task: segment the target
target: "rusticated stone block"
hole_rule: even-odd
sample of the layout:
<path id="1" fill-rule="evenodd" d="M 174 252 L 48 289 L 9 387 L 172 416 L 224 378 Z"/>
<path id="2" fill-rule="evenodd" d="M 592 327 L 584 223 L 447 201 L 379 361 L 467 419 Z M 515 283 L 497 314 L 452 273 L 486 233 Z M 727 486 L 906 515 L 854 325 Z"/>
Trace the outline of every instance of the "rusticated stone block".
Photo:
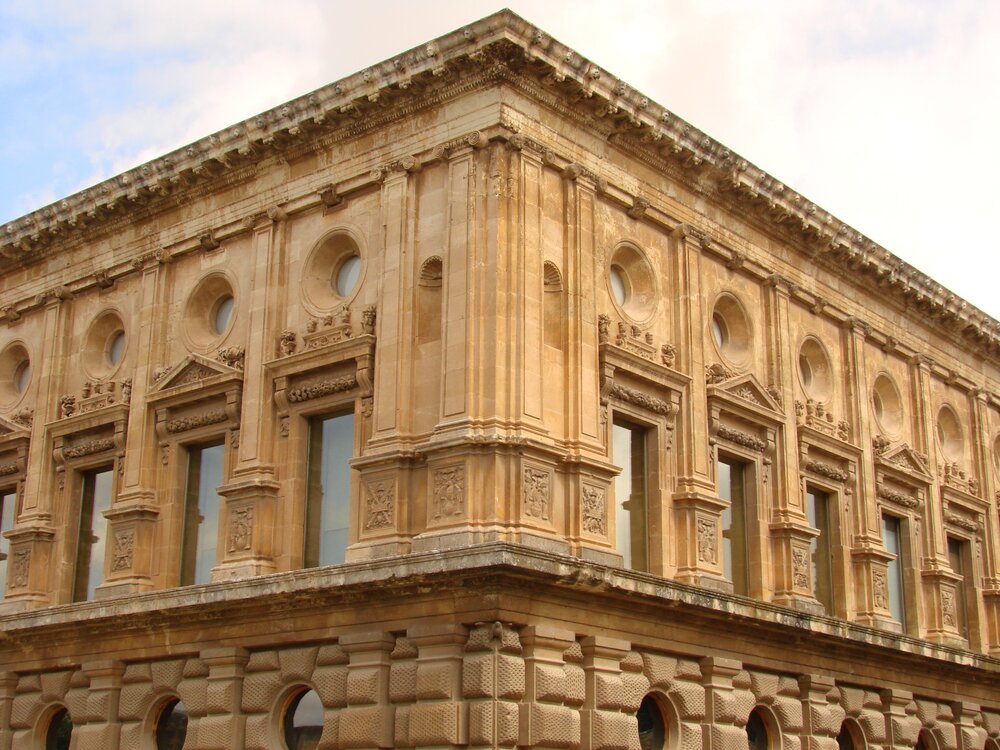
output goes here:
<path id="1" fill-rule="evenodd" d="M 747 747 L 747 735 L 744 728 L 731 725 L 715 724 L 710 728 L 712 748 L 724 748 L 728 750 L 741 750 Z"/>
<path id="2" fill-rule="evenodd" d="M 83 688 L 73 688 L 67 692 L 62 702 L 73 717 L 75 722 L 79 722 L 85 713 L 88 699 L 88 691 Z"/>
<path id="3" fill-rule="evenodd" d="M 715 715 L 717 720 L 726 720 L 740 723 L 744 723 L 758 702 L 753 693 L 748 690 L 733 690 L 730 694 L 730 699 L 728 702 L 728 712 L 722 714 L 721 707 L 716 711 Z"/>
<path id="4" fill-rule="evenodd" d="M 112 724 L 101 723 L 99 724 L 90 724 L 76 727 L 73 732 L 73 740 L 74 750 L 105 750 L 109 747 L 113 747 L 119 727 Z"/>
<path id="5" fill-rule="evenodd" d="M 272 729 L 273 720 L 271 716 L 267 714 L 259 714 L 253 716 L 247 717 L 245 727 L 245 750 L 270 750 L 271 746 L 270 736 Z"/>
<path id="6" fill-rule="evenodd" d="M 152 666 L 158 664 L 176 664 L 181 672 L 178 676 L 178 682 L 182 673 L 184 663 L 178 660 L 173 660 L 168 662 L 139 662 L 126 665 L 121 682 L 126 685 L 153 681 L 153 675 Z"/>
<path id="7" fill-rule="evenodd" d="M 61 702 L 69 689 L 72 673 L 68 671 L 52 672 L 40 674 L 41 698 L 42 702 Z"/>
<path id="8" fill-rule="evenodd" d="M 322 666 L 345 665 L 349 663 L 349 656 L 339 644 L 327 644 L 319 648 L 316 658 L 316 666 Z"/>
<path id="9" fill-rule="evenodd" d="M 166 660 L 154 662 L 150 665 L 150 669 L 152 681 L 157 688 L 176 688 L 184 677 L 184 662 L 181 660 Z"/>
<path id="10" fill-rule="evenodd" d="M 639 708 L 642 700 L 649 690 L 649 682 L 644 674 L 632 672 L 624 672 L 621 677 L 622 683 L 622 710 L 631 713 L 635 713 Z"/>
<path id="11" fill-rule="evenodd" d="M 540 664 L 535 666 L 535 700 L 551 702 L 562 702 L 566 696 L 566 672 L 563 666 L 552 664 Z"/>
<path id="12" fill-rule="evenodd" d="M 462 707 L 459 702 L 441 702 L 429 704 L 415 704 L 410 711 L 408 735 L 409 739 L 408 746 L 427 746 L 453 744 L 461 744 L 463 740 L 461 723 Z"/>
<path id="13" fill-rule="evenodd" d="M 358 748 L 391 747 L 393 735 L 392 728 L 392 707 L 371 705 L 369 706 L 350 706 L 340 711 L 339 734 L 339 744 L 345 748 Z"/>
<path id="14" fill-rule="evenodd" d="M 347 682 L 347 701 L 348 705 L 369 704 L 378 703 L 378 692 L 380 673 L 380 668 L 355 668 L 348 671 Z"/>
<path id="15" fill-rule="evenodd" d="M 669 690 L 673 683 L 677 665 L 677 658 L 654 654 L 642 654 L 644 672 L 649 680 L 651 687 L 665 692 Z"/>
<path id="16" fill-rule="evenodd" d="M 197 679 L 185 679 L 178 686 L 177 691 L 178 695 L 188 708 L 189 714 L 199 715 L 207 712 L 207 704 L 208 682 L 206 678 L 199 678 Z"/>
<path id="17" fill-rule="evenodd" d="M 467 654 L 463 659 L 462 676 L 463 695 L 467 698 L 481 698 L 492 697 L 494 682 L 494 655 L 490 653 Z"/>
<path id="18" fill-rule="evenodd" d="M 638 750 L 639 746 L 638 729 L 634 716 L 615 711 L 590 711 L 584 713 L 589 725 L 590 750 Z"/>
<path id="19" fill-rule="evenodd" d="M 694 721 L 701 721 L 705 715 L 705 690 L 703 686 L 694 682 L 682 681 L 677 681 L 673 690 L 669 693 L 681 718 Z"/>
<path id="20" fill-rule="evenodd" d="M 566 706 L 533 703 L 520 705 L 520 745 L 565 748 L 577 747 L 581 739 L 581 723 L 579 711 Z"/>
<path id="21" fill-rule="evenodd" d="M 317 647 L 303 647 L 305 648 L 287 649 L 279 652 L 280 669 L 282 677 L 286 682 L 299 681 L 308 681 L 316 665 Z"/>
<path id="22" fill-rule="evenodd" d="M 582 667 L 576 664 L 565 664 L 564 669 L 565 679 L 564 683 L 565 695 L 564 702 L 570 705 L 578 707 L 584 705 L 586 694 L 586 688 L 585 673 Z"/>
<path id="23" fill-rule="evenodd" d="M 682 721 L 678 729 L 678 750 L 699 750 L 704 747 L 703 732 L 701 725 Z"/>
<path id="24" fill-rule="evenodd" d="M 280 669 L 280 664 L 277 651 L 273 650 L 250 652 L 245 672 L 249 673 L 267 671 L 276 671 Z"/>
<path id="25" fill-rule="evenodd" d="M 483 701 L 469 705 L 468 745 L 484 745 L 496 747 L 512 747 L 518 742 L 519 722 L 519 708 L 517 703 L 501 701 L 497 702 Z"/>
<path id="26" fill-rule="evenodd" d="M 236 719 L 230 715 L 212 715 L 203 717 L 198 721 L 197 732 L 197 747 L 201 750 L 224 750 L 233 747 L 233 739 L 235 735 Z"/>
<path id="27" fill-rule="evenodd" d="M 417 688 L 417 666 L 415 662 L 409 661 L 393 662 L 390 669 L 389 689 L 390 701 L 395 702 L 408 702 L 416 700 Z"/>
<path id="28" fill-rule="evenodd" d="M 779 724 L 785 733 L 793 733 L 800 732 L 802 728 L 802 706 L 801 701 L 783 697 L 774 702 L 771 707 L 778 719 Z"/>
<path id="29" fill-rule="evenodd" d="M 418 664 L 416 683 L 416 695 L 419 700 L 448 699 L 453 697 L 453 672 L 450 664 L 444 663 L 436 663 L 432 664 Z"/>
<path id="30" fill-rule="evenodd" d="M 207 693 L 207 713 L 226 713 L 232 710 L 237 694 L 237 686 L 235 682 L 229 678 L 225 680 L 209 681 Z"/>
<path id="31" fill-rule="evenodd" d="M 523 696 L 525 688 L 525 667 L 523 659 L 518 656 L 502 653 L 497 655 L 497 669 L 496 682 L 497 698 L 504 698 L 518 700 Z"/>
<path id="32" fill-rule="evenodd" d="M 395 708 L 394 723 L 394 743 L 396 747 L 406 747 L 409 743 L 409 719 L 412 706 L 398 706 Z"/>
<path id="33" fill-rule="evenodd" d="M 149 682 L 130 685 L 125 685 L 120 692 L 119 701 L 119 717 L 124 721 L 132 720 L 137 721 L 144 718 L 154 692 L 153 686 Z"/>
<path id="34" fill-rule="evenodd" d="M 270 672 L 247 675 L 243 682 L 242 693 L 242 710 L 247 713 L 266 712 L 271 708 L 277 694 L 286 684 L 277 673 Z"/>
<path id="35" fill-rule="evenodd" d="M 347 705 L 347 694 L 348 672 L 346 666 L 317 666 L 312 675 L 312 681 L 324 706 L 331 708 L 341 707 Z"/>
<path id="36" fill-rule="evenodd" d="M 624 695 L 624 687 L 620 675 L 603 674 L 597 674 L 595 677 L 595 704 L 598 709 L 617 709 L 622 706 Z"/>

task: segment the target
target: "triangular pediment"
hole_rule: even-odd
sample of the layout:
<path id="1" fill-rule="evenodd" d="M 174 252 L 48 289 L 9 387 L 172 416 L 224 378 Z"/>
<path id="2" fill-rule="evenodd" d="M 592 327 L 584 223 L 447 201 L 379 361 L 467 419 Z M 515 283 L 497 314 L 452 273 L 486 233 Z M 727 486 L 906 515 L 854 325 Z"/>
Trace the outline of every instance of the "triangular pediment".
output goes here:
<path id="1" fill-rule="evenodd" d="M 191 385 L 221 376 L 236 376 L 242 379 L 242 371 L 219 362 L 197 354 L 189 354 L 173 367 L 162 373 L 158 377 L 152 390 L 154 393 Z"/>
<path id="2" fill-rule="evenodd" d="M 752 373 L 745 373 L 720 383 L 718 388 L 731 396 L 758 407 L 781 413 L 782 409 L 778 402 Z"/>
<path id="3" fill-rule="evenodd" d="M 25 436 L 29 432 L 28 428 L 22 425 L 0 416 L 0 438 L 24 434 Z"/>
<path id="4" fill-rule="evenodd" d="M 929 477 L 929 471 L 926 458 L 904 442 L 896 446 L 887 449 L 877 458 L 880 462 L 902 470 L 906 472 L 919 475 L 923 477 Z"/>

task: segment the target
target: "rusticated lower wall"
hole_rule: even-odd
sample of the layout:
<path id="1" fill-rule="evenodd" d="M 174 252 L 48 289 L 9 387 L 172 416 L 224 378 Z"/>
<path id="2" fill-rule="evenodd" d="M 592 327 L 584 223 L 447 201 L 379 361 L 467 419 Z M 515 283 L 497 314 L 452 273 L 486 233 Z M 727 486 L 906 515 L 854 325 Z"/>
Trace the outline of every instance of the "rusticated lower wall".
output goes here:
<path id="1" fill-rule="evenodd" d="M 150 658 L 132 662 L 101 661 L 40 673 L 8 673 L 0 677 L 0 748 L 34 748 L 54 707 L 65 706 L 73 719 L 75 750 L 140 749 L 152 747 L 153 721 L 163 702 L 177 696 L 190 712 L 187 750 L 267 750 L 282 746 L 278 731 L 281 713 L 290 696 L 305 686 L 315 689 L 326 710 L 320 748 L 402 748 L 439 746 L 590 748 L 594 750 L 640 750 L 635 713 L 645 695 L 654 693 L 668 723 L 670 750 L 746 748 L 745 722 L 756 707 L 783 750 L 834 750 L 845 720 L 869 748 L 913 749 L 922 731 L 927 750 L 983 750 L 1000 738 L 1000 706 L 982 706 L 871 685 L 842 684 L 827 676 L 773 673 L 718 656 L 655 652 L 633 648 L 627 640 L 576 632 L 543 624 L 520 626 L 497 622 L 467 624 L 417 623 L 404 632 L 364 631 L 345 634 L 334 640 L 285 648 L 248 650 L 237 646 L 212 647 L 183 657 Z"/>

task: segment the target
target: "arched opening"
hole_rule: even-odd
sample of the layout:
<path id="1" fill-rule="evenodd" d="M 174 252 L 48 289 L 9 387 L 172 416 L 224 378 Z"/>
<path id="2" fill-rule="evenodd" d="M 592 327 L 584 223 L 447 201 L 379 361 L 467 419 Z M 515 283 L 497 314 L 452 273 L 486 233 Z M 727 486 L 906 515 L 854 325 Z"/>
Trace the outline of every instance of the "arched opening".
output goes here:
<path id="1" fill-rule="evenodd" d="M 307 688 L 300 691 L 293 696 L 286 706 L 282 720 L 282 736 L 287 750 L 314 750 L 318 747 L 323 731 L 323 706 L 316 692 Z"/>
<path id="2" fill-rule="evenodd" d="M 653 694 L 648 694 L 643 698 L 636 716 L 641 750 L 664 750 L 667 746 L 669 726 L 667 719 L 659 702 Z"/>
<path id="3" fill-rule="evenodd" d="M 45 750 L 69 750 L 70 746 L 73 728 L 73 724 L 68 712 L 65 708 L 61 707 L 53 713 L 49 721 L 45 737 Z"/>
<path id="4" fill-rule="evenodd" d="M 838 750 L 863 750 L 865 744 L 862 739 L 860 727 L 851 721 L 844 721 L 841 726 L 840 731 L 837 737 Z"/>
<path id="5" fill-rule="evenodd" d="M 770 746 L 770 735 L 767 726 L 759 709 L 754 708 L 747 720 L 746 729 L 748 750 L 769 750 Z"/>
<path id="6" fill-rule="evenodd" d="M 175 698 L 164 703 L 156 720 L 155 731 L 156 746 L 157 750 L 182 750 L 186 737 L 188 722 L 188 716 L 186 707 L 183 702 Z"/>

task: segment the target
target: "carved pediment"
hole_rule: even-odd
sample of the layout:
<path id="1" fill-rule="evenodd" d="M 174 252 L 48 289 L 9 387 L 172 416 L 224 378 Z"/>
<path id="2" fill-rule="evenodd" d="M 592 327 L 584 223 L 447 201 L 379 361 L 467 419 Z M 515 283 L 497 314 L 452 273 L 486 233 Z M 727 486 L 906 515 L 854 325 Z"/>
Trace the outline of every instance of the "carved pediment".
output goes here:
<path id="1" fill-rule="evenodd" d="M 781 404 L 759 380 L 751 373 L 746 373 L 719 384 L 718 388 L 734 397 L 756 406 L 778 413 L 783 411 Z"/>
<path id="2" fill-rule="evenodd" d="M 886 446 L 876 440 L 875 454 L 877 462 L 883 465 L 902 472 L 919 480 L 923 483 L 929 483 L 931 479 L 927 457 L 914 449 L 904 442 L 894 446 Z M 879 451 L 879 445 L 884 446 Z"/>
<path id="3" fill-rule="evenodd" d="M 242 379 L 242 370 L 197 354 L 190 354 L 171 368 L 158 370 L 154 375 L 154 384 L 150 394 L 154 394 L 208 381 L 226 380 L 234 378 Z"/>
<path id="4" fill-rule="evenodd" d="M 19 437 L 27 437 L 30 433 L 29 427 L 25 425 L 0 416 L 0 440 Z"/>

